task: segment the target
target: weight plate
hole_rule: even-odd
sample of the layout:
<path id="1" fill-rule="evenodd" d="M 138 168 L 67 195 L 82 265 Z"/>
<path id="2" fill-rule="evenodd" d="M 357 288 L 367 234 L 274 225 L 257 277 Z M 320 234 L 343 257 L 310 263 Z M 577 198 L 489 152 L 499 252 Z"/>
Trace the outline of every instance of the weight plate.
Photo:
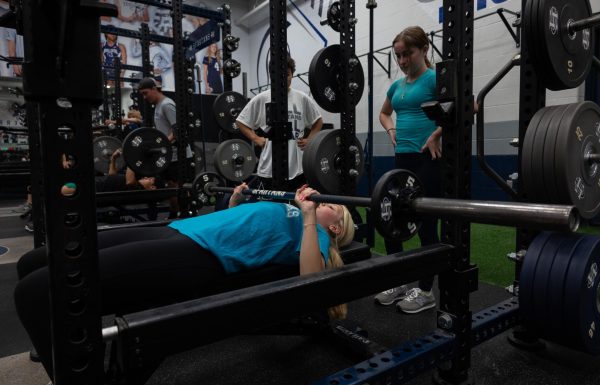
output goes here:
<path id="1" fill-rule="evenodd" d="M 547 329 L 548 318 L 555 315 L 550 312 L 549 295 L 549 286 L 556 283 L 550 281 L 551 271 L 557 255 L 565 238 L 561 233 L 554 233 L 548 239 L 541 251 L 535 271 L 534 278 L 532 285 L 532 313 L 534 317 L 536 325 L 536 329 L 540 335 L 548 336 Z M 569 251 L 566 256 L 570 255 Z"/>
<path id="2" fill-rule="evenodd" d="M 600 292 L 598 271 L 600 267 L 600 236 L 585 235 L 583 241 L 579 243 L 573 252 L 565 284 L 565 305 L 564 312 L 566 324 L 567 340 L 572 347 L 591 354 L 600 354 L 600 306 Z"/>
<path id="3" fill-rule="evenodd" d="M 234 59 L 228 59 L 224 61 L 223 66 L 223 71 L 225 75 L 231 78 L 234 78 L 240 75 L 241 71 L 241 66 L 239 62 Z"/>
<path id="4" fill-rule="evenodd" d="M 538 202 L 540 198 L 536 190 L 536 178 L 540 176 L 533 171 L 535 164 L 533 164 L 535 158 L 533 156 L 539 123 L 544 115 L 546 114 L 548 108 L 543 108 L 537 111 L 532 118 L 527 128 L 521 152 L 521 172 L 522 178 L 521 178 L 527 198 L 531 201 Z"/>
<path id="5" fill-rule="evenodd" d="M 239 131 L 239 129 L 235 123 L 238 115 L 243 109 L 247 103 L 247 101 L 242 94 L 232 91 L 228 91 L 221 94 L 216 98 L 213 104 L 213 110 L 215 118 L 220 128 L 230 133 L 235 133 Z"/>
<path id="6" fill-rule="evenodd" d="M 351 172 L 357 182 L 363 172 L 364 164 L 362 146 L 357 138 L 353 136 L 348 150 L 341 147 L 342 137 L 345 133 L 344 130 L 337 130 L 323 130 L 319 132 L 311 139 L 303 156 L 303 170 L 306 178 L 310 186 L 322 193 L 333 194 L 343 194 L 342 187 L 343 178 L 341 169 L 343 168 L 341 156 L 342 152 L 347 154 L 351 157 L 353 166 Z"/>
<path id="7" fill-rule="evenodd" d="M 362 65 L 355 55 L 352 60 L 356 63 L 353 67 L 348 63 L 342 63 L 340 58 L 341 56 L 339 45 L 331 45 L 318 51 L 313 58 L 309 67 L 309 84 L 312 95 L 317 103 L 324 109 L 329 112 L 335 113 L 342 112 L 343 108 L 343 92 L 348 87 L 342 87 L 339 77 L 341 72 L 346 68 L 350 68 L 350 75 L 347 83 L 354 85 L 350 92 L 346 95 L 350 100 L 351 106 L 356 106 L 361 99 L 364 88 L 364 75 Z"/>
<path id="8" fill-rule="evenodd" d="M 245 141 L 238 139 L 232 139 L 221 143 L 217 147 L 214 154 L 214 164 L 215 168 L 219 174 L 228 180 L 238 182 L 246 180 L 255 170 L 257 159 L 251 146 Z"/>
<path id="9" fill-rule="evenodd" d="M 201 146 L 199 144 L 195 143 L 194 144 L 193 148 L 194 154 L 193 154 L 195 166 L 195 170 L 203 170 L 204 168 L 204 153 Z"/>
<path id="10" fill-rule="evenodd" d="M 110 161 L 112 155 L 116 150 L 121 148 L 122 145 L 119 139 L 109 136 L 99 136 L 93 140 L 94 167 L 96 171 L 105 175 L 108 174 Z M 121 170 L 126 166 L 122 156 L 119 156 L 116 160 L 116 165 L 119 172 Z"/>
<path id="11" fill-rule="evenodd" d="M 545 140 L 543 144 L 544 148 L 542 156 L 539 160 L 541 161 L 542 165 L 540 177 L 542 176 L 544 193 L 547 199 L 543 202 L 550 203 L 559 203 L 560 201 L 558 194 L 558 190 L 556 176 L 555 160 L 556 152 L 558 127 L 568 105 L 562 105 L 560 106 L 555 106 L 554 112 L 550 117 L 551 119 L 547 126 L 547 130 Z"/>
<path id="12" fill-rule="evenodd" d="M 541 323 L 544 327 L 546 331 L 545 333 L 548 338 L 565 345 L 566 332 L 565 312 L 566 300 L 564 289 L 570 264 L 574 252 L 578 244 L 582 241 L 582 237 L 577 234 L 561 234 L 563 241 L 557 251 L 552 268 L 548 277 L 548 291 L 546 296 L 547 308 L 547 317 Z"/>
<path id="13" fill-rule="evenodd" d="M 586 155 L 600 153 L 600 109 L 594 102 L 575 103 L 568 106 L 559 125 L 556 142 L 556 148 L 554 166 L 556 170 L 556 179 L 560 203 L 570 203 L 576 206 L 583 218 L 590 219 L 596 216 L 600 211 L 600 169 L 598 163 L 585 160 Z"/>
<path id="14" fill-rule="evenodd" d="M 521 312 L 527 324 L 531 326 L 534 331 L 535 329 L 536 318 L 534 311 L 534 283 L 537 266 L 542 260 L 543 256 L 541 252 L 553 233 L 547 232 L 543 232 L 536 236 L 529 246 L 526 253 L 521 270 L 519 280 L 519 291 L 518 293 Z"/>
<path id="15" fill-rule="evenodd" d="M 540 121 L 547 111 L 547 110 L 554 107 L 548 107 L 538 110 L 531 120 L 526 131 L 521 152 L 521 170 L 522 178 L 521 178 L 528 200 L 537 202 L 540 197 L 537 195 L 536 186 L 536 179 L 540 176 L 533 171 L 536 165 L 532 163 L 536 159 L 532 157 L 534 150 L 535 142 L 538 126 Z"/>
<path id="16" fill-rule="evenodd" d="M 214 206 L 217 201 L 217 194 L 210 191 L 209 187 L 225 187 L 225 182 L 221 176 L 213 172 L 205 172 L 197 175 L 192 184 L 193 195 L 197 203 L 200 207 L 205 206 Z"/>
<path id="17" fill-rule="evenodd" d="M 329 7 L 327 13 L 327 21 L 329 26 L 336 32 L 340 32 L 341 14 L 341 9 L 339 1 L 334 1 Z"/>
<path id="18" fill-rule="evenodd" d="M 123 157 L 126 164 L 139 176 L 155 176 L 166 170 L 172 158 L 172 151 L 171 144 L 166 136 L 157 129 L 148 127 L 143 127 L 130 132 L 123 141 Z"/>
<path id="19" fill-rule="evenodd" d="M 407 240 L 416 234 L 421 225 L 421 223 L 415 213 L 409 209 L 409 201 L 423 194 L 423 189 L 422 185 L 415 174 L 407 170 L 395 169 L 387 172 L 381 177 L 373 189 L 371 201 L 371 207 L 375 228 L 383 237 L 388 239 Z"/>
<path id="20" fill-rule="evenodd" d="M 593 55 L 593 41 L 590 29 L 576 32 L 571 35 L 568 31 L 568 24 L 574 21 L 592 16 L 591 7 L 588 0 L 537 0 L 538 4 L 537 16 L 538 24 L 541 24 L 541 33 L 531 35 L 529 40 L 531 46 L 537 45 L 538 51 L 532 58 L 535 68 L 543 68 L 544 76 L 541 80 L 545 83 L 546 87 L 552 90 L 561 90 L 574 88 L 583 83 L 591 67 Z"/>

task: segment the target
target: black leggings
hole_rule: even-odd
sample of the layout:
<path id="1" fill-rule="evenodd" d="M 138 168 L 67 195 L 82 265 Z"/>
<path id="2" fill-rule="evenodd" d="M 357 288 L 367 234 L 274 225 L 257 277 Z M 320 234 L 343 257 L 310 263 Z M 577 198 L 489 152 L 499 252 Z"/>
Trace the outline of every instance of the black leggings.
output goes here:
<path id="1" fill-rule="evenodd" d="M 189 238 L 168 227 L 148 227 L 116 230 L 98 233 L 100 293 L 102 315 L 125 314 L 140 310 L 183 301 L 203 296 L 211 292 L 210 288 L 222 279 L 225 274 L 223 267 L 216 257 Z M 40 357 L 43 364 L 50 377 L 52 372 L 50 326 L 50 313 L 48 297 L 49 281 L 46 257 L 46 248 L 42 247 L 31 251 L 23 255 L 17 264 L 19 280 L 14 295 L 17 312 L 20 319 Z"/>
<path id="2" fill-rule="evenodd" d="M 396 168 L 405 169 L 414 172 L 421 182 L 425 191 L 425 196 L 430 197 L 439 197 L 441 194 L 441 185 L 440 162 L 432 159 L 430 154 L 428 150 L 424 153 L 395 153 L 395 164 Z M 424 246 L 439 243 L 438 228 L 438 218 L 424 217 L 418 233 L 421 245 Z M 385 239 L 386 252 L 390 254 L 403 251 L 403 246 L 401 241 L 389 240 Z M 419 280 L 419 286 L 420 290 L 429 291 L 433 288 L 434 276 Z"/>

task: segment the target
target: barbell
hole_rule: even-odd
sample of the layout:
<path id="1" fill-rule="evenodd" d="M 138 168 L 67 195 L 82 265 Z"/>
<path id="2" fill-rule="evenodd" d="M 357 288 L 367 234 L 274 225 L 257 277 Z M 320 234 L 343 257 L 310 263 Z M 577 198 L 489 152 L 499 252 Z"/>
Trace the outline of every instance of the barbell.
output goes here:
<path id="1" fill-rule="evenodd" d="M 382 176 L 376 184 L 371 197 L 358 197 L 320 194 L 310 196 L 309 200 L 320 203 L 331 203 L 370 208 L 375 227 L 382 236 L 389 239 L 407 240 L 416 234 L 420 226 L 420 216 L 442 217 L 448 219 L 460 219 L 478 223 L 516 226 L 529 228 L 568 231 L 575 231 L 579 225 L 579 217 L 577 209 L 573 206 L 524 203 L 512 203 L 489 201 L 480 201 L 422 197 L 423 188 L 416 175 L 409 171 L 399 169 L 389 171 Z M 200 174 L 194 179 L 191 189 L 196 205 L 216 203 L 216 195 L 220 193 L 232 193 L 234 189 L 230 187 L 224 187 L 224 181 L 218 174 L 209 172 Z M 294 199 L 296 193 L 279 191 L 252 189 L 244 189 L 241 194 L 255 197 L 287 201 Z"/>

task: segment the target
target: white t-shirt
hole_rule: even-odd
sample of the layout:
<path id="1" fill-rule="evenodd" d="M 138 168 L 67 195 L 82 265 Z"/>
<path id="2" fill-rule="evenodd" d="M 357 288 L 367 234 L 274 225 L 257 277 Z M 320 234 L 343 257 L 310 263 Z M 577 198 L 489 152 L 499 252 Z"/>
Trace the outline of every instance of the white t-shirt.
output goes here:
<path id="1" fill-rule="evenodd" d="M 291 88 L 288 94 L 288 121 L 292 123 L 292 138 L 288 142 L 288 157 L 289 179 L 292 179 L 303 173 L 302 166 L 302 157 L 303 151 L 299 148 L 296 140 L 303 137 L 306 128 L 311 128 L 313 125 L 321 116 L 316 104 L 309 96 L 302 92 Z M 267 90 L 255 96 L 249 102 L 236 119 L 246 126 L 254 130 L 261 128 L 266 134 L 272 128 L 266 125 L 266 113 L 265 106 L 271 99 L 271 91 Z M 272 160 L 271 141 L 268 139 L 260 155 L 257 171 L 258 176 L 268 178 L 272 178 Z"/>

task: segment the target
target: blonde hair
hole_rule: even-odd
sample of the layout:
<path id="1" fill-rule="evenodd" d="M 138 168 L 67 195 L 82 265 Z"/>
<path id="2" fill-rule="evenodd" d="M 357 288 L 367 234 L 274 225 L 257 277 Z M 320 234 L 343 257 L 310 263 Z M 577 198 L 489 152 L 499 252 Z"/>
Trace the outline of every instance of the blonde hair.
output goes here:
<path id="1" fill-rule="evenodd" d="M 343 213 L 341 221 L 340 219 L 341 230 L 339 234 L 335 235 L 330 233 L 329 258 L 328 268 L 335 268 L 343 266 L 344 264 L 339 251 L 339 248 L 350 244 L 354 237 L 355 225 L 351 214 L 346 206 L 342 205 Z M 342 319 L 346 317 L 347 313 L 347 304 L 341 304 L 328 308 L 328 314 L 330 319 Z"/>
<path id="2" fill-rule="evenodd" d="M 392 43 L 393 47 L 398 41 L 402 41 L 408 49 L 415 47 L 415 48 L 422 49 L 426 47 L 429 47 L 430 43 L 426 33 L 420 26 L 411 26 L 406 28 L 395 37 Z M 429 59 L 425 55 L 425 63 L 428 68 L 433 68 L 433 65 Z"/>
<path id="3" fill-rule="evenodd" d="M 141 119 L 141 112 L 138 110 L 129 110 L 128 113 L 128 118 L 134 118 Z"/>

